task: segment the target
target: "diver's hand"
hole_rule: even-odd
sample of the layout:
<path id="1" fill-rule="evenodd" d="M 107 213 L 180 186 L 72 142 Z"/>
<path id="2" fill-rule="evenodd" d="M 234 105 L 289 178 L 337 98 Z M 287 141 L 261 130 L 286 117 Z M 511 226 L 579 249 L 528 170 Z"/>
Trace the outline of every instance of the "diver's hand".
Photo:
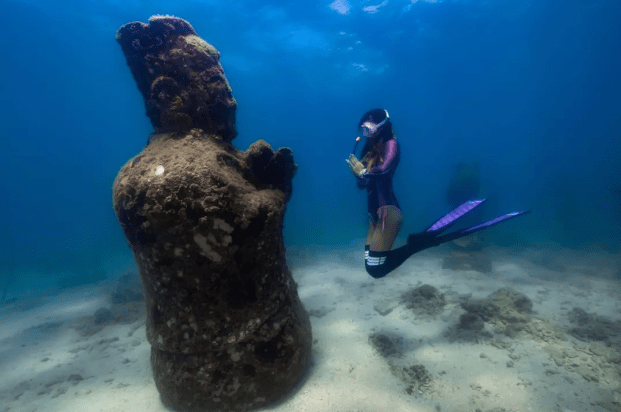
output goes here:
<path id="1" fill-rule="evenodd" d="M 362 178 L 367 172 L 367 170 L 363 165 L 356 157 L 354 154 L 350 154 L 349 158 L 345 160 L 349 164 L 350 169 L 357 177 Z"/>

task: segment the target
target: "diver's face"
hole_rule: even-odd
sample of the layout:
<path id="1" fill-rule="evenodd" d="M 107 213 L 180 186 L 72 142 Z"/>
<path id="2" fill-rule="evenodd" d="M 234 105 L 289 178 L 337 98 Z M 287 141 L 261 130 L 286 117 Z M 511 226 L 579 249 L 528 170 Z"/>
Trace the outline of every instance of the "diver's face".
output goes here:
<path id="1" fill-rule="evenodd" d="M 375 124 L 371 122 L 367 121 L 361 125 L 362 132 L 363 136 L 367 137 L 368 138 L 373 137 L 376 135 L 379 128 L 379 125 Z"/>

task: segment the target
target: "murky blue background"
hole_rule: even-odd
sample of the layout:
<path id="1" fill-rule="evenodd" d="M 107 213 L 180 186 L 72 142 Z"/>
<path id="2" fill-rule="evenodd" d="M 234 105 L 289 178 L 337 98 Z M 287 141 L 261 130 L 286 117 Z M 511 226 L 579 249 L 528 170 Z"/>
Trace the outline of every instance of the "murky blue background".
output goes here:
<path id="1" fill-rule="evenodd" d="M 490 199 L 485 207 L 486 218 L 514 210 L 532 209 L 534 213 L 487 231 L 489 240 L 508 247 L 544 247 L 553 243 L 579 249 L 619 252 L 621 232 L 621 24 L 621 3 L 613 0 L 550 1 L 484 0 L 434 2 L 395 0 L 380 2 L 338 0 L 334 2 L 198 1 L 72 1 L 4 0 L 3 8 L 0 121 L 3 147 L 0 151 L 2 235 L 0 239 L 0 278 L 11 296 L 23 284 L 96 279 L 110 275 L 120 262 L 131 261 L 131 255 L 111 207 L 111 184 L 123 163 L 141 150 L 152 130 L 143 103 L 115 38 L 116 29 L 129 21 L 146 21 L 152 14 L 171 14 L 189 20 L 199 34 L 222 53 L 222 63 L 239 105 L 237 113 L 239 136 L 233 143 L 243 151 L 259 137 L 276 147 L 291 146 L 299 167 L 286 220 L 286 245 L 341 245 L 364 236 L 366 229 L 366 201 L 344 161 L 353 145 L 358 120 L 364 111 L 380 106 L 389 110 L 402 151 L 402 160 L 395 178 L 395 189 L 405 216 L 403 235 L 422 229 L 447 209 L 444 195 L 457 162 L 478 160 L 481 170 L 481 195 Z"/>

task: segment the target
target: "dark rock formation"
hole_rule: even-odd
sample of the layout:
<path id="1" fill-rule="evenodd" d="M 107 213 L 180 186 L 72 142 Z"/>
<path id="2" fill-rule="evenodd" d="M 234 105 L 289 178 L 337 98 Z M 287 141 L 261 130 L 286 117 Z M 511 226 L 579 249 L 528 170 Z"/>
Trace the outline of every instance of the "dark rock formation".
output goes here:
<path id="1" fill-rule="evenodd" d="M 147 312 L 147 337 L 152 347 L 151 362 L 155 381 L 164 404 L 177 411 L 244 411 L 258 408 L 282 398 L 299 382 L 309 365 L 312 338 L 309 319 L 298 297 L 296 285 L 286 264 L 282 233 L 284 213 L 291 191 L 291 181 L 296 169 L 290 149 L 279 149 L 276 153 L 265 141 L 257 141 L 245 152 L 237 151 L 229 142 L 235 135 L 234 113 L 235 103 L 219 63 L 217 51 L 197 36 L 187 22 L 173 17 L 153 17 L 149 24 L 131 23 L 121 28 L 117 37 L 146 102 L 148 113 L 158 133 L 152 136 L 143 152 L 128 162 L 118 174 L 113 187 L 115 212 L 134 253 L 143 283 Z M 160 90 L 159 85 L 175 85 Z"/>

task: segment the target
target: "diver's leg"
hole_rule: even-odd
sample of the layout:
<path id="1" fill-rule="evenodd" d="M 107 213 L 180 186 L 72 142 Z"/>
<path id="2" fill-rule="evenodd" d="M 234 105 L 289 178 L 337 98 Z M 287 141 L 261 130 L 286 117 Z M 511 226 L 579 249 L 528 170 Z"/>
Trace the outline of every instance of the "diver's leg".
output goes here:
<path id="1" fill-rule="evenodd" d="M 400 210 L 395 207 L 387 206 L 382 208 L 379 214 L 381 218 L 375 226 L 369 246 L 369 250 L 366 254 L 365 267 L 370 276 L 376 278 L 381 278 L 400 265 L 412 254 L 407 245 L 392 251 L 390 250 L 401 227 L 403 218 Z"/>
<path id="2" fill-rule="evenodd" d="M 372 219 L 370 217 L 369 220 L 369 225 L 367 234 L 365 242 L 365 249 L 369 250 L 368 249 L 369 247 L 374 234 L 375 229 L 375 225 Z"/>
<path id="3" fill-rule="evenodd" d="M 374 226 L 374 230 L 368 243 L 370 247 L 370 250 L 378 252 L 381 251 L 389 251 L 393 245 L 394 241 L 400 230 L 402 225 L 403 219 L 401 211 L 397 208 L 393 206 L 384 206 L 379 208 L 378 213 L 379 218 L 377 223 Z"/>
<path id="4" fill-rule="evenodd" d="M 373 219 L 369 218 L 369 225 L 367 235 L 365 241 L 365 257 L 364 255 L 365 261 L 365 265 L 368 260 L 369 256 L 370 244 L 372 238 L 375 230 L 375 225 L 372 220 Z"/>

